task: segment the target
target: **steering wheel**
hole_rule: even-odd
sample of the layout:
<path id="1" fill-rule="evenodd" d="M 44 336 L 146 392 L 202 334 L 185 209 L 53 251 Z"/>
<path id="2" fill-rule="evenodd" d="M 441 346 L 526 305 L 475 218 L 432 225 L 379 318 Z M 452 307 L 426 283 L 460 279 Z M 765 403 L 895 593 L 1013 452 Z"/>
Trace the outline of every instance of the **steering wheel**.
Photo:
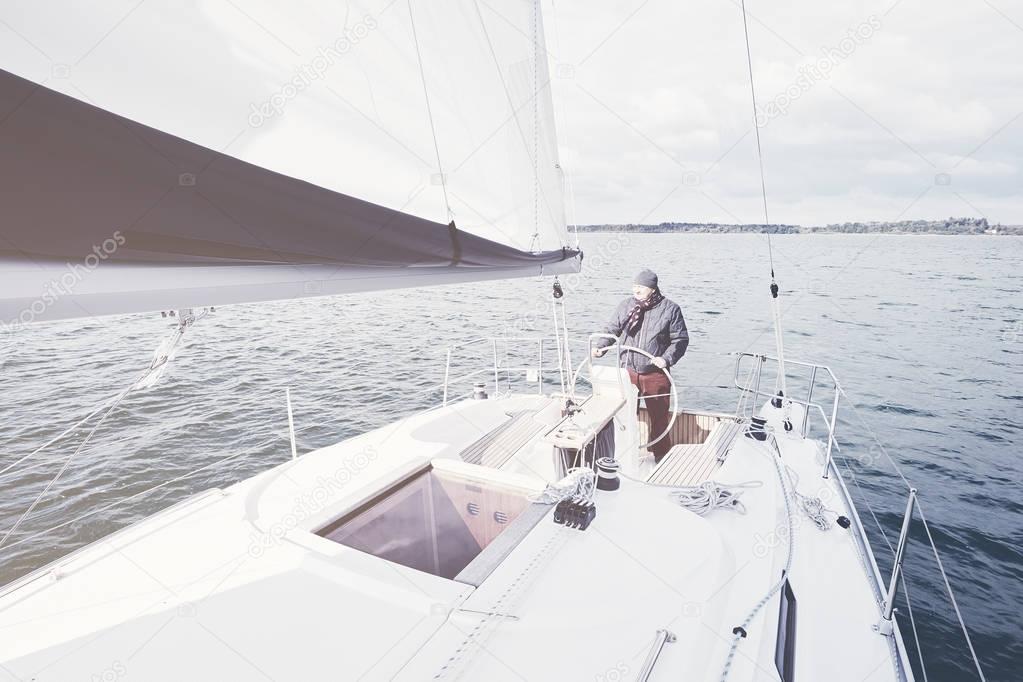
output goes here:
<path id="1" fill-rule="evenodd" d="M 593 336 L 605 336 L 598 334 L 590 337 L 589 345 L 587 358 L 581 362 L 572 377 L 571 391 L 574 396 L 576 382 L 583 367 L 588 365 L 592 366 L 592 344 Z M 658 442 L 669 434 L 677 418 L 677 412 L 672 409 L 670 421 L 664 431 L 655 438 L 639 446 L 639 449 L 646 449 L 651 445 Z M 656 357 L 642 349 L 632 346 L 627 346 L 616 343 L 610 346 L 604 347 L 608 350 L 617 349 L 620 359 L 622 351 L 629 351 L 639 353 L 652 361 Z M 672 402 L 677 406 L 678 402 L 676 385 L 667 367 L 657 368 L 664 373 L 670 384 Z M 624 394 L 624 385 L 622 384 L 623 396 Z M 592 368 L 591 370 L 591 384 L 592 382 Z"/>

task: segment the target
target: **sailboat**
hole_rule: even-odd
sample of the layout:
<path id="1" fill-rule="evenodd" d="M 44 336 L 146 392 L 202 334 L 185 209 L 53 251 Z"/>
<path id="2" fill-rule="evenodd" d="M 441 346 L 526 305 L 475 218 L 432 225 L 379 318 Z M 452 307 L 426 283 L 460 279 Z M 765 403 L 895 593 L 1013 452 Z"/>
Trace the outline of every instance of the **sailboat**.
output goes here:
<path id="1" fill-rule="evenodd" d="M 208 680 L 914 680 L 895 605 L 906 532 L 917 501 L 912 490 L 892 575 L 884 580 L 835 457 L 841 385 L 826 365 L 766 354 L 734 354 L 735 412 L 676 407 L 666 432 L 653 434 L 645 407 L 620 367 L 623 354 L 643 352 L 614 340 L 609 362 L 571 358 L 561 284 L 552 280 L 553 339 L 477 339 L 451 348 L 436 407 L 324 448 L 292 456 L 287 462 L 229 487 L 202 492 L 0 587 L 0 680 Z M 542 13 L 534 0 L 422 2 L 388 0 L 346 4 L 305 1 L 303 9 L 271 2 L 138 3 L 106 35 L 90 37 L 97 10 L 66 1 L 8 10 L 3 22 L 26 36 L 0 44 L 0 190 L 3 203 L 0 308 L 6 331 L 49 320 L 153 311 L 175 318 L 174 332 L 138 379 L 79 423 L 94 425 L 139 387 L 155 385 L 181 339 L 218 305 L 579 272 L 583 257 L 567 228 Z M 470 344 L 493 349 L 493 362 L 460 374 L 456 354 Z M 0 539 L 0 547 L 46 540 L 15 533 L 35 504 Z M 499 360 L 498 344 L 536 355 L 517 367 Z M 811 374 L 803 394 L 783 384 L 795 367 Z M 672 446 L 657 464 L 647 448 L 662 438 Z M 835 397 L 829 406 L 814 401 L 825 385 Z"/>

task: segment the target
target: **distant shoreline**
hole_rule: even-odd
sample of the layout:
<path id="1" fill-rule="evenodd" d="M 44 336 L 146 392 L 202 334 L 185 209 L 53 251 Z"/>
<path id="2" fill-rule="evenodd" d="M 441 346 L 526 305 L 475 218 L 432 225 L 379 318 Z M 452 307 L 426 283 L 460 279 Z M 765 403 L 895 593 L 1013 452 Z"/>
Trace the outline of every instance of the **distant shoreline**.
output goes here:
<path id="1" fill-rule="evenodd" d="M 943 221 L 855 222 L 820 226 L 744 224 L 692 223 L 629 224 L 582 225 L 572 227 L 583 233 L 616 232 L 646 233 L 753 234 L 929 234 L 952 235 L 994 235 L 1023 236 L 1023 225 L 990 225 L 985 218 L 952 218 Z"/>

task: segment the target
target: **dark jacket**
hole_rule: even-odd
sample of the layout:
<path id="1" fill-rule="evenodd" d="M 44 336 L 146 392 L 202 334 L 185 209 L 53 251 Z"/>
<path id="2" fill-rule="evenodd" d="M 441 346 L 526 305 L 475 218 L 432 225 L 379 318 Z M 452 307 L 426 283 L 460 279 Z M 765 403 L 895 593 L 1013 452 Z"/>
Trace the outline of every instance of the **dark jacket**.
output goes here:
<path id="1" fill-rule="evenodd" d="M 618 306 L 604 332 L 616 336 L 623 345 L 637 347 L 665 360 L 669 368 L 676 364 L 684 354 L 689 344 L 689 335 L 681 309 L 677 304 L 666 298 L 645 312 L 642 323 L 634 336 L 630 335 L 624 328 L 635 301 L 634 297 L 628 297 Z M 647 357 L 635 352 L 623 352 L 623 366 L 643 374 L 660 370 L 653 365 Z M 606 347 L 613 342 L 609 339 L 603 338 L 594 341 L 595 348 Z"/>

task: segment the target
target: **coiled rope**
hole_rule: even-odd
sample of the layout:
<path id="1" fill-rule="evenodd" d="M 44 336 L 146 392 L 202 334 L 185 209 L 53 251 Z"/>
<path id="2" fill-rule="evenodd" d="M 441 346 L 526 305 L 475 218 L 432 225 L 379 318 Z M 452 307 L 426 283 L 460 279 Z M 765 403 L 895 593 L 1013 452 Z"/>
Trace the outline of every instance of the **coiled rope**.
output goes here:
<path id="1" fill-rule="evenodd" d="M 744 488 L 760 487 L 763 483 L 759 481 L 752 481 L 744 483 L 724 485 L 712 480 L 708 480 L 698 485 L 679 487 L 669 492 L 669 498 L 684 508 L 703 517 L 715 509 L 730 510 L 744 515 L 747 511 L 745 505 L 739 500 Z"/>
<path id="2" fill-rule="evenodd" d="M 556 483 L 550 484 L 541 492 L 527 497 L 531 502 L 543 504 L 556 504 L 564 500 L 576 498 L 582 501 L 588 501 L 592 499 L 596 486 L 597 475 L 593 470 L 587 467 L 576 467 L 569 470 L 566 476 Z"/>
<path id="3" fill-rule="evenodd" d="M 654 482 L 628 475 L 624 470 L 619 470 L 619 475 L 631 481 L 649 486 L 669 489 L 668 497 L 684 508 L 703 517 L 715 509 L 729 510 L 742 514 L 746 514 L 746 508 L 739 498 L 744 490 L 761 487 L 764 483 L 758 480 L 754 480 L 737 483 L 723 483 L 711 480 L 688 486 Z"/>
<path id="4" fill-rule="evenodd" d="M 832 528 L 832 521 L 827 515 L 831 515 L 837 518 L 840 514 L 824 505 L 819 496 L 810 496 L 800 493 L 798 489 L 799 478 L 797 472 L 790 466 L 786 464 L 785 467 L 791 488 L 792 495 L 803 512 L 820 530 L 826 531 Z"/>

